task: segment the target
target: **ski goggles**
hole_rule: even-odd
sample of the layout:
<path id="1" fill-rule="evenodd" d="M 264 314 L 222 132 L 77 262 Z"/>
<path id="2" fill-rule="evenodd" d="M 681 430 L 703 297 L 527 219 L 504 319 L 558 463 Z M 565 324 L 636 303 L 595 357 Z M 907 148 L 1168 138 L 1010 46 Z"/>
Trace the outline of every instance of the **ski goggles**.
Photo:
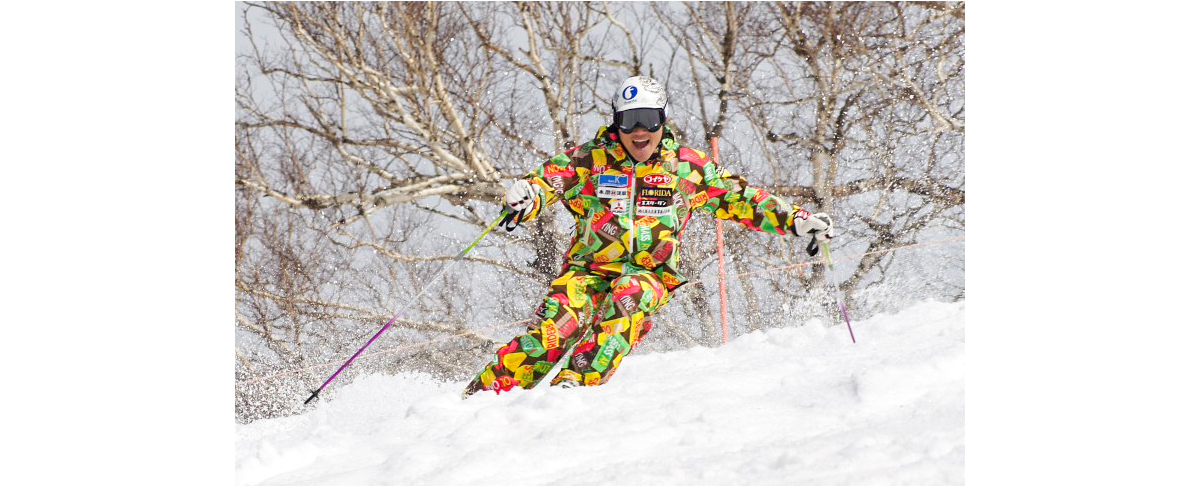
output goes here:
<path id="1" fill-rule="evenodd" d="M 636 126 L 640 125 L 652 132 L 656 131 L 661 127 L 665 120 L 665 111 L 658 108 L 637 108 L 620 112 L 616 114 L 616 120 L 618 128 L 623 132 L 627 134 L 632 132 Z"/>

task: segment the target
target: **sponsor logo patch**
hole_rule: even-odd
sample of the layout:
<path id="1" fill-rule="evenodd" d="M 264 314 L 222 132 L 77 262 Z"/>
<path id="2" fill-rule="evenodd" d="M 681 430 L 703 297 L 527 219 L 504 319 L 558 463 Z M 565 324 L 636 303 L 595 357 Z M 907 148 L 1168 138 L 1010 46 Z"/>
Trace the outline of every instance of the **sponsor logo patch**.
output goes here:
<path id="1" fill-rule="evenodd" d="M 658 186 L 667 185 L 671 180 L 671 176 L 667 174 L 651 174 L 644 177 L 643 181 L 651 185 Z"/>
<path id="2" fill-rule="evenodd" d="M 617 186 L 618 187 L 610 186 L 600 186 L 596 191 L 596 195 L 601 198 L 611 199 L 616 198 L 625 199 L 629 197 L 629 188 Z"/>
<path id="3" fill-rule="evenodd" d="M 667 188 L 645 187 L 643 188 L 639 188 L 638 192 L 638 196 L 642 198 L 669 198 L 674 194 L 674 190 Z"/>
<path id="4" fill-rule="evenodd" d="M 622 174 L 617 175 L 601 174 L 598 177 L 598 184 L 601 186 L 629 186 L 628 175 Z"/>
<path id="5" fill-rule="evenodd" d="M 646 217 L 658 217 L 671 214 L 671 209 L 669 205 L 663 207 L 645 206 L 639 203 L 637 210 L 636 215 Z"/>

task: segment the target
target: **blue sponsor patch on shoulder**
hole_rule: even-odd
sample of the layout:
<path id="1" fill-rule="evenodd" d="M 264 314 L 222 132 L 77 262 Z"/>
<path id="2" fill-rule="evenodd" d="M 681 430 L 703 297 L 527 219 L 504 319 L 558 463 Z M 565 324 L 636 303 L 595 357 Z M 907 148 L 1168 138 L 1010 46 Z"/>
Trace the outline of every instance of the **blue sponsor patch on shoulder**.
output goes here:
<path id="1" fill-rule="evenodd" d="M 613 175 L 602 174 L 598 176 L 598 184 L 601 186 L 628 186 L 628 175 L 623 174 Z"/>

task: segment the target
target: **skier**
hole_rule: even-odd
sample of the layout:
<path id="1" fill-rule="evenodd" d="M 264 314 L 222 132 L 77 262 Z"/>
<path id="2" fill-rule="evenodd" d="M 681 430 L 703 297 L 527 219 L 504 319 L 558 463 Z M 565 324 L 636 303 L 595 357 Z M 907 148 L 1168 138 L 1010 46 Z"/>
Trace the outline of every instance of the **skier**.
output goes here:
<path id="1" fill-rule="evenodd" d="M 528 331 L 501 347 L 464 390 L 463 398 L 481 390 L 508 391 L 515 387 L 530 388 L 539 383 L 564 354 L 572 354 L 551 384 L 566 387 L 607 383 L 623 359 L 651 328 L 650 316 L 668 302 L 672 291 L 687 281 L 678 274 L 680 235 L 695 210 L 704 210 L 759 231 L 828 239 L 833 220 L 824 213 L 813 214 L 778 198 L 717 166 L 703 151 L 681 146 L 666 125 L 667 97 L 664 88 L 650 77 L 636 76 L 626 79 L 612 96 L 613 124 L 600 128 L 595 139 L 557 155 L 510 186 L 504 199 L 514 226 L 534 218 L 555 201 L 561 201 L 575 219 L 575 233 L 559 275 L 553 282 Z"/>

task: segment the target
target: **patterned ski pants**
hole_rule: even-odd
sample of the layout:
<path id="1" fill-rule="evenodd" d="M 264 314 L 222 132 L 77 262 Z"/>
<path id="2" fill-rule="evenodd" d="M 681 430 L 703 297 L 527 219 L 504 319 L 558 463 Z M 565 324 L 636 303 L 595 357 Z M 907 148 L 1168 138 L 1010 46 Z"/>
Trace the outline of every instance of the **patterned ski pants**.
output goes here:
<path id="1" fill-rule="evenodd" d="M 668 301 L 669 293 L 654 273 L 648 271 L 624 274 L 570 267 L 553 281 L 534 323 L 528 327 L 527 333 L 516 337 L 498 350 L 492 360 L 468 385 L 463 394 L 463 398 L 480 390 L 508 391 L 513 387 L 531 388 L 539 383 L 566 352 L 571 354 L 560 373 L 552 380 L 552 385 L 567 381 L 580 385 L 600 385 L 609 380 L 623 359 L 651 328 L 649 316 Z"/>

